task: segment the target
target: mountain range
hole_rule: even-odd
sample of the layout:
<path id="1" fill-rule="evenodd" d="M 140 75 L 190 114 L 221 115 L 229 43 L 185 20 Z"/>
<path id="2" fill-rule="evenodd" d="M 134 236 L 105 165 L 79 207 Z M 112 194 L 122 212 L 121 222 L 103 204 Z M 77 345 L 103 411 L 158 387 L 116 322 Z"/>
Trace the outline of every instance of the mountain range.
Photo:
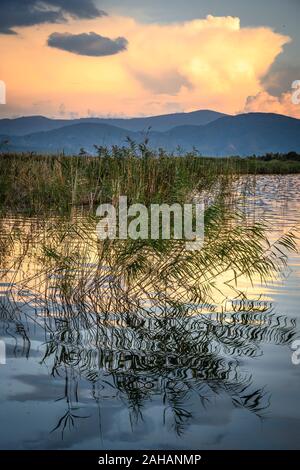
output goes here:
<path id="1" fill-rule="evenodd" d="M 36 116 L 24 117 L 13 119 L 0 119 L 0 135 L 22 136 L 28 134 L 53 130 L 72 125 L 83 124 L 105 124 L 118 127 L 135 132 L 139 132 L 146 131 L 150 126 L 152 131 L 165 132 L 177 126 L 186 125 L 204 125 L 226 115 L 215 111 L 205 110 L 202 110 L 189 113 L 179 113 L 157 116 L 134 118 L 85 118 L 69 120 L 65 119 L 51 119 L 41 116 Z"/>
<path id="2" fill-rule="evenodd" d="M 78 154 L 81 148 L 92 154 L 96 153 L 93 145 L 126 145 L 127 137 L 138 143 L 148 138 L 150 147 L 155 148 L 161 147 L 170 152 L 175 151 L 180 148 L 182 152 L 196 148 L 200 154 L 208 156 L 253 155 L 260 155 L 271 152 L 286 152 L 293 151 L 300 152 L 300 120 L 282 115 L 267 113 L 251 113 L 232 116 L 206 110 L 202 110 L 189 113 L 181 113 L 142 118 L 122 119 L 87 118 L 71 120 L 56 120 L 39 116 L 25 117 L 14 119 L 0 119 L 0 151 L 23 152 L 33 151 L 43 153 L 55 153 L 63 151 L 67 154 Z"/>

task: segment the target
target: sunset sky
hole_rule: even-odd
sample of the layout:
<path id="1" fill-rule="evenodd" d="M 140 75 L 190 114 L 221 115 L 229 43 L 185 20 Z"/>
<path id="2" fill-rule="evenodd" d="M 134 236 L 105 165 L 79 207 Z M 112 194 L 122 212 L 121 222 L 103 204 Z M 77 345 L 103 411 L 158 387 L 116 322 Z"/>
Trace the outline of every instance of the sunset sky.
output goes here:
<path id="1" fill-rule="evenodd" d="M 65 118 L 93 116 L 136 116 L 160 114 L 201 109 L 211 109 L 232 114 L 253 111 L 275 112 L 300 117 L 300 107 L 291 102 L 291 85 L 294 80 L 300 80 L 300 37 L 298 22 L 300 15 L 300 0 L 251 0 L 174 0 L 170 1 L 114 0 L 0 0 L 0 79 L 7 84 L 7 105 L 0 105 L 0 118 L 40 114 L 51 117 Z"/>

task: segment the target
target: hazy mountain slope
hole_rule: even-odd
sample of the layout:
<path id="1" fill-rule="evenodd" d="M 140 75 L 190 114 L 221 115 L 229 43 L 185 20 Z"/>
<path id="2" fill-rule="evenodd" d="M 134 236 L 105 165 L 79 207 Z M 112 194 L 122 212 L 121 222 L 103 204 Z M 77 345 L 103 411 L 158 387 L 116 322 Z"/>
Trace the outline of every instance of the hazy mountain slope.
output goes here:
<path id="1" fill-rule="evenodd" d="M 94 123 L 95 124 L 106 124 L 115 126 L 134 131 L 146 131 L 150 126 L 152 131 L 166 131 L 176 126 L 187 125 L 204 125 L 226 115 L 208 110 L 202 110 L 189 113 L 182 113 L 140 118 L 124 119 L 87 118 L 70 120 L 58 119 L 54 120 L 46 118 L 42 116 L 35 116 L 12 119 L 0 119 L 0 135 L 20 136 L 29 134 L 57 129 L 67 126 L 72 126 L 76 124 Z"/>
<path id="2" fill-rule="evenodd" d="M 179 145 L 183 151 L 188 151 L 195 147 L 201 154 L 209 156 L 217 156 L 238 155 L 242 156 L 255 154 L 260 155 L 269 152 L 284 152 L 295 151 L 300 152 L 300 120 L 280 115 L 263 113 L 252 113 L 236 116 L 226 116 L 204 126 L 178 126 L 166 132 L 149 131 L 149 146 L 155 148 L 162 147 L 169 151 L 175 151 Z M 4 135 L 0 136 L 0 143 L 7 139 L 10 141 L 1 148 L 12 151 L 33 151 L 47 153 L 55 153 L 63 151 L 67 154 L 77 154 L 82 147 L 91 154 L 95 152 L 94 145 L 126 145 L 126 138 L 129 137 L 139 144 L 145 138 L 145 134 L 141 132 L 134 132 L 118 127 L 105 124 L 81 122 L 81 123 L 45 132 L 40 132 L 22 136 L 10 136 Z"/>
<path id="3" fill-rule="evenodd" d="M 87 152 L 95 153 L 94 145 L 104 145 L 108 146 L 115 145 L 125 145 L 127 135 L 136 140 L 135 133 L 113 126 L 105 124 L 81 123 L 45 132 L 40 132 L 31 134 L 24 136 L 5 136 L 9 140 L 8 147 L 11 150 L 33 151 L 45 153 L 55 153 L 64 151 L 67 154 L 71 154 L 78 153 L 83 146 Z"/>
<path id="4" fill-rule="evenodd" d="M 165 115 L 141 118 L 125 119 L 113 119 L 114 122 L 104 121 L 109 124 L 113 124 L 126 129 L 134 131 L 146 131 L 150 126 L 152 131 L 164 132 L 174 127 L 184 125 L 205 125 L 226 115 L 224 114 L 208 110 L 200 110 L 195 112 L 185 113 L 180 113 Z"/>
<path id="5" fill-rule="evenodd" d="M 64 121 L 54 120 L 49 119 L 42 116 L 31 116 L 29 117 L 24 117 L 13 119 L 0 119 L 0 134 L 10 136 L 8 135 L 19 136 L 30 134 L 36 132 L 48 131 L 62 126 Z"/>
<path id="6" fill-rule="evenodd" d="M 240 155 L 263 154 L 269 152 L 277 152 L 300 151 L 300 120 L 280 115 L 264 113 L 251 113 L 235 116 L 228 116 L 217 120 L 205 126 L 200 127 L 192 126 L 183 126 L 175 128 L 165 134 L 168 136 L 171 142 L 175 141 L 185 149 L 188 150 L 194 146 L 204 155 L 222 156 L 227 155 Z"/>

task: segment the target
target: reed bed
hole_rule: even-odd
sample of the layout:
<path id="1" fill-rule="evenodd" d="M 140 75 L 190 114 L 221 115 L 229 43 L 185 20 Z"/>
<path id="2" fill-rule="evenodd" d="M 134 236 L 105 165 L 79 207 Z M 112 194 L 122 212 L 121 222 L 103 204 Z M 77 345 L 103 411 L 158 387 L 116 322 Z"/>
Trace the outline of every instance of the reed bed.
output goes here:
<path id="1" fill-rule="evenodd" d="M 90 157 L 83 152 L 79 156 L 67 157 L 63 155 L 45 156 L 30 154 L 0 154 L 0 208 L 36 213 L 44 209 L 65 212 L 74 207 L 84 207 L 92 211 L 101 202 L 113 202 L 121 195 L 127 195 L 129 202 L 155 203 L 162 201 L 166 203 L 186 201 L 190 192 L 210 191 L 217 182 L 222 184 L 246 174 L 283 174 L 300 172 L 300 161 L 296 158 L 280 156 L 242 159 L 237 157 L 227 158 L 205 158 L 192 153 L 181 156 L 168 155 L 163 152 L 153 153 L 145 147 L 137 151 L 132 142 L 131 147 L 113 148 L 98 147 L 98 157 Z"/>

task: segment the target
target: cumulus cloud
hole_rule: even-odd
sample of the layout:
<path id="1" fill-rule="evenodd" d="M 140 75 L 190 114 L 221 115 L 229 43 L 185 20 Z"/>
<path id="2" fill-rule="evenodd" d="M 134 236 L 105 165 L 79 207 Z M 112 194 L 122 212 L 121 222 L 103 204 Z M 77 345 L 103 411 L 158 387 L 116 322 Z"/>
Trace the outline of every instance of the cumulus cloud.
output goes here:
<path id="1" fill-rule="evenodd" d="M 284 93 L 290 90 L 292 84 L 295 80 L 300 79 L 300 66 L 295 65 L 291 64 L 287 64 L 280 62 L 281 63 L 276 63 L 271 67 L 269 71 L 265 77 L 263 77 L 262 84 L 265 90 L 272 95 L 280 97 Z"/>
<path id="2" fill-rule="evenodd" d="M 246 105 L 244 111 L 247 112 L 264 112 L 280 114 L 286 115 L 300 119 L 300 105 L 294 104 L 292 98 L 292 91 L 288 91 L 283 93 L 279 96 L 272 95 L 266 91 L 263 91 L 254 96 L 250 96 L 247 98 Z"/>
<path id="3" fill-rule="evenodd" d="M 145 88 L 151 91 L 155 94 L 164 94 L 175 95 L 180 91 L 183 86 L 188 88 L 192 86 L 187 77 L 182 75 L 176 70 L 171 70 L 164 75 L 157 77 L 149 75 L 141 70 L 136 70 L 135 75 L 138 81 L 142 83 Z"/>
<path id="4" fill-rule="evenodd" d="M 262 81 L 290 38 L 267 27 L 241 27 L 239 17 L 208 17 L 201 19 L 171 24 L 142 23 L 129 17 L 102 17 L 100 24 L 98 19 L 71 21 L 67 25 L 56 25 L 54 39 L 59 41 L 65 50 L 71 50 L 77 54 L 62 54 L 57 49 L 44 47 L 54 27 L 46 24 L 38 30 L 30 28 L 23 32 L 25 48 L 20 52 L 18 41 L 8 35 L 0 41 L 0 57 L 6 65 L 4 78 L 10 91 L 10 99 L 25 106 L 50 94 L 52 109 L 45 108 L 44 114 L 56 114 L 60 103 L 65 102 L 66 108 L 85 116 L 88 108 L 99 114 L 124 114 L 128 116 L 168 113 L 170 109 L 189 111 L 200 109 L 213 109 L 233 114 L 244 109 L 247 98 L 264 92 Z M 110 50 L 112 46 L 117 48 L 121 45 L 110 38 L 121 37 L 129 41 L 126 53 L 106 57 L 101 60 L 92 60 L 85 67 L 85 58 L 79 54 Z M 26 68 L 27 74 L 18 73 Z M 78 43 L 74 51 L 74 38 Z M 79 30 L 91 33 L 78 34 Z M 255 104 L 247 102 L 248 107 Z M 96 34 L 95 47 L 93 39 Z"/>
<path id="5" fill-rule="evenodd" d="M 128 42 L 124 37 L 120 37 L 113 39 L 101 36 L 93 32 L 80 34 L 60 33 L 55 32 L 50 35 L 48 39 L 48 46 L 81 55 L 96 57 L 113 55 L 118 53 L 127 49 Z"/>
<path id="6" fill-rule="evenodd" d="M 91 19 L 106 15 L 104 11 L 98 9 L 95 5 L 93 0 L 42 0 L 1 0 L 0 30 L 0 34 L 16 34 L 13 28 L 25 26 L 29 26 L 46 23 L 56 23 L 65 22 L 69 16 L 80 19 Z"/>
<path id="7" fill-rule="evenodd" d="M 133 23 L 127 35 L 130 42 L 130 48 L 124 60 L 126 66 L 134 78 L 138 79 L 144 88 L 156 94 L 160 94 L 162 101 L 170 102 L 170 96 L 175 94 L 178 101 L 187 111 L 205 107 L 213 108 L 229 112 L 236 112 L 243 107 L 248 96 L 256 94 L 262 90 L 261 80 L 266 74 L 278 55 L 282 52 L 284 44 L 288 43 L 290 38 L 276 33 L 267 27 L 253 28 L 241 28 L 239 18 L 233 17 L 214 17 L 210 15 L 203 19 L 198 19 L 181 23 L 163 25 L 159 24 L 142 25 L 138 23 Z"/>
<path id="8" fill-rule="evenodd" d="M 248 96 L 244 110 L 246 112 L 268 112 L 286 115 L 293 117 L 300 118 L 300 105 L 295 103 L 293 99 L 293 94 L 295 93 L 295 89 L 293 89 L 293 84 L 296 80 L 300 80 L 300 67 L 294 65 L 275 62 L 269 70 L 267 74 L 263 77 L 261 82 L 263 90 L 252 96 Z"/>

